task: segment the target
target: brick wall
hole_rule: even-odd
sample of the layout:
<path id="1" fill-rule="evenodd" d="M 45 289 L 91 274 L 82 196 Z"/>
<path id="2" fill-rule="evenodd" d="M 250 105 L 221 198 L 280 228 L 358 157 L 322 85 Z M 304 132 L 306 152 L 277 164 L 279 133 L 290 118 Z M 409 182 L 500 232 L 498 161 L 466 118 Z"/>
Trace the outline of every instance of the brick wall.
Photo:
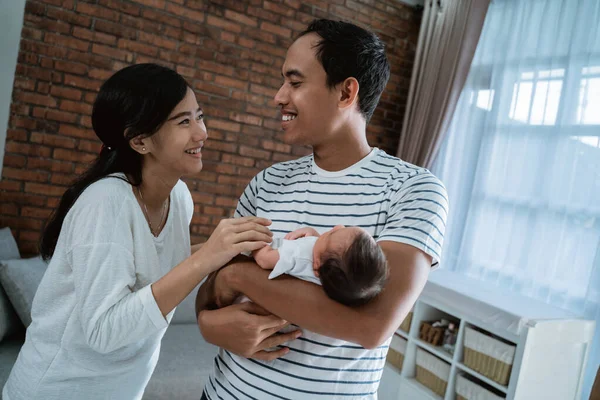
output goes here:
<path id="1" fill-rule="evenodd" d="M 196 213 L 192 223 L 192 242 L 204 241 L 220 219 L 230 215 L 245 185 L 257 172 L 273 163 L 307 154 L 308 148 L 295 148 L 281 142 L 278 114 L 272 99 L 281 82 L 280 69 L 292 38 L 316 17 L 351 20 L 378 33 L 387 45 L 392 69 L 392 77 L 368 130 L 369 143 L 394 154 L 403 117 L 421 16 L 419 12 L 394 0 L 215 0 L 211 1 L 189 0 L 27 0 L 15 81 L 0 190 L 0 227 L 11 226 L 24 255 L 37 253 L 37 241 L 44 222 L 56 205 L 67 184 L 95 158 L 100 146 L 91 128 L 92 104 L 99 85 L 115 71 L 132 63 L 155 62 L 174 68 L 192 84 L 206 113 L 209 138 L 203 151 L 205 166 L 197 178 L 186 180 L 194 197 Z"/>

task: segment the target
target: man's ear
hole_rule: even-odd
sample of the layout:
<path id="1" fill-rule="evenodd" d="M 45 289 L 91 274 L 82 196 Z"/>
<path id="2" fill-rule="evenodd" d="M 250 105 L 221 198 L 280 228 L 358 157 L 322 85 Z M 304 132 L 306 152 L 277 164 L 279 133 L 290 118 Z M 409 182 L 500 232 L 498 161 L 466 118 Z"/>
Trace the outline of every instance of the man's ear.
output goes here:
<path id="1" fill-rule="evenodd" d="M 142 155 L 146 154 L 150 152 L 150 148 L 147 142 L 149 142 L 149 138 L 143 135 L 138 135 L 130 140 L 129 143 L 130 147 L 135 151 Z"/>
<path id="2" fill-rule="evenodd" d="M 351 77 L 339 84 L 340 94 L 340 99 L 339 104 L 340 108 L 345 108 L 354 106 L 358 100 L 359 84 L 355 78 Z"/>

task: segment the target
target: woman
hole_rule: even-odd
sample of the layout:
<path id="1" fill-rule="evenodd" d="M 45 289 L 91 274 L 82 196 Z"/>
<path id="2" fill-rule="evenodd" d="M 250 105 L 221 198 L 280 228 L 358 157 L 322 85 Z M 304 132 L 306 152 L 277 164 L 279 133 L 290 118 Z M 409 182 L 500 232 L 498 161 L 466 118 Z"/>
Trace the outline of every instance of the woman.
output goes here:
<path id="1" fill-rule="evenodd" d="M 5 400 L 64 399 L 140 399 L 157 362 L 162 338 L 177 305 L 210 273 L 219 268 L 240 252 L 258 249 L 271 241 L 270 221 L 254 217 L 222 221 L 207 242 L 199 249 L 190 249 L 189 225 L 195 208 L 190 193 L 180 177 L 197 174 L 202 168 L 201 150 L 207 137 L 202 111 L 186 81 L 174 71 L 154 64 L 140 64 L 121 69 L 103 84 L 94 105 L 92 117 L 93 129 L 104 145 L 96 161 L 64 194 L 41 239 L 41 256 L 51 260 L 33 301 L 31 325 L 27 329 L 26 340 L 2 393 Z"/>

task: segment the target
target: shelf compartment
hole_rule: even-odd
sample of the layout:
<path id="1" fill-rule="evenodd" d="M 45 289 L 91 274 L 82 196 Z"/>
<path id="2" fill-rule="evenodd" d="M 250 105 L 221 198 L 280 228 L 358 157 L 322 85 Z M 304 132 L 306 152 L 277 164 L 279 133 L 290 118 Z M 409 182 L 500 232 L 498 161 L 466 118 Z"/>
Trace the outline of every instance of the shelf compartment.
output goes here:
<path id="1" fill-rule="evenodd" d="M 430 344 L 419 339 L 414 339 L 414 342 L 420 347 L 432 353 L 436 356 L 451 364 L 453 355 L 447 351 L 441 346 L 433 346 Z"/>
<path id="2" fill-rule="evenodd" d="M 475 327 L 471 326 L 465 328 L 464 347 L 464 358 L 463 363 L 468 367 L 476 371 L 501 385 L 507 386 L 508 384 L 516 350 L 516 345 Z"/>
<path id="3" fill-rule="evenodd" d="M 450 365 L 446 362 L 421 348 L 417 348 L 416 353 L 416 380 L 440 396 L 444 397 L 448 384 L 450 373 Z"/>
<path id="4" fill-rule="evenodd" d="M 503 400 L 506 398 L 504 394 L 487 385 L 483 382 L 473 377 L 466 374 L 457 375 L 455 391 L 457 396 L 457 400 Z"/>
<path id="5" fill-rule="evenodd" d="M 508 393 L 508 387 L 503 385 L 498 384 L 498 383 L 475 371 L 461 363 L 455 365 L 461 370 L 476 378 L 497 390 L 503 393 Z"/>
<path id="6" fill-rule="evenodd" d="M 388 352 L 386 360 L 388 363 L 398 371 L 402 371 L 407 345 L 407 340 L 395 334 L 392 339 Z"/>

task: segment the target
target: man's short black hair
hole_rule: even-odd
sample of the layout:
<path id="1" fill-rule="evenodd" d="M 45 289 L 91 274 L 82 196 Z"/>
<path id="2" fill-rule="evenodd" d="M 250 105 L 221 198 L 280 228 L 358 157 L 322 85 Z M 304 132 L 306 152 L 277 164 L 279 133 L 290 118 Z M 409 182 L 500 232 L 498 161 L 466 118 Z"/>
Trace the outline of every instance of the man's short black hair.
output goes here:
<path id="1" fill-rule="evenodd" d="M 314 32 L 321 37 L 316 47 L 316 56 L 326 72 L 327 78 L 327 85 L 331 88 L 348 78 L 353 77 L 359 82 L 359 109 L 368 123 L 378 103 L 390 76 L 390 67 L 385 52 L 385 45 L 376 35 L 360 27 L 350 23 L 325 19 L 319 19 L 312 22 L 298 37 Z"/>

